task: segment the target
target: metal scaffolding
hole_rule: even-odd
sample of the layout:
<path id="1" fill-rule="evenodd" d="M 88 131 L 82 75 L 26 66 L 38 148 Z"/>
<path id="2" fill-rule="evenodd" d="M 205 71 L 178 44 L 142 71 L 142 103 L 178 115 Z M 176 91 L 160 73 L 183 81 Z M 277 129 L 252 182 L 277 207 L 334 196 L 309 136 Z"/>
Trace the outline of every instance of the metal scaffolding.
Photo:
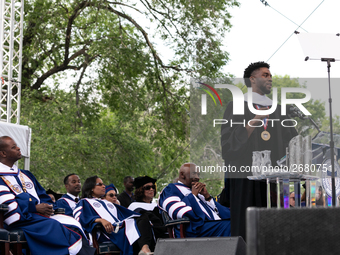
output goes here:
<path id="1" fill-rule="evenodd" d="M 1 79 L 0 94 L 0 121 L 11 123 L 20 124 L 20 118 L 21 83 L 22 61 L 22 48 L 23 34 L 24 0 L 0 0 L 0 45 L 1 49 L 0 54 L 0 75 Z"/>
<path id="2" fill-rule="evenodd" d="M 0 80 L 0 121 L 18 125 L 12 125 L 9 129 L 12 131 L 21 133 L 27 143 L 24 143 L 28 150 L 27 154 L 24 158 L 24 169 L 29 170 L 30 158 L 29 153 L 31 133 L 31 129 L 20 125 L 20 112 L 21 90 L 22 57 L 23 31 L 24 5 L 24 0 L 0 0 Z M 3 133 L 0 135 L 9 135 L 10 131 L 9 133 Z M 20 144 L 22 139 L 16 142 Z M 4 128 L 2 126 L 2 132 L 4 132 Z M 3 123 L 3 125 L 9 125 L 4 123 Z"/>

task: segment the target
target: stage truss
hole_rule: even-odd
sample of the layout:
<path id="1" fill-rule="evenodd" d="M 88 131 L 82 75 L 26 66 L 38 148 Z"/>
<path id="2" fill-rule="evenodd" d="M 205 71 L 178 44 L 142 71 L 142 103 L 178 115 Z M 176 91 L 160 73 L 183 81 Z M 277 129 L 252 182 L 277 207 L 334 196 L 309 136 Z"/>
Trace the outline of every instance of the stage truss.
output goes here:
<path id="1" fill-rule="evenodd" d="M 1 79 L 0 96 L 0 121 L 11 123 L 20 124 L 20 118 L 21 82 L 22 60 L 23 23 L 24 0 L 1 0 L 0 7 L 0 45 L 1 49 L 0 54 L 0 75 Z"/>

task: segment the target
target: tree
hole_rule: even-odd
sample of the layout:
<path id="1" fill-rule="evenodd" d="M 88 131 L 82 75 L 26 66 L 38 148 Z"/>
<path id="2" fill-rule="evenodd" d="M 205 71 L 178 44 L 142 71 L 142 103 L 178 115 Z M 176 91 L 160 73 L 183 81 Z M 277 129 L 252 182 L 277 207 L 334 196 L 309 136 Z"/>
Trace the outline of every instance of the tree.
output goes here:
<path id="1" fill-rule="evenodd" d="M 167 183 L 174 177 L 174 173 L 182 163 L 188 161 L 189 132 L 188 121 L 189 97 L 186 75 L 219 77 L 221 66 L 226 64 L 229 55 L 221 48 L 223 35 L 231 27 L 228 9 L 239 4 L 234 0 L 201 1 L 155 0 L 124 1 L 90 0 L 55 1 L 51 0 L 25 0 L 22 86 L 23 90 L 22 115 L 21 122 L 33 128 L 32 158 L 31 163 L 32 169 L 47 187 L 58 189 L 59 179 L 72 169 L 84 178 L 97 173 L 116 184 L 125 175 L 149 174 Z M 174 56 L 168 59 L 163 57 L 157 43 L 166 42 Z M 67 81 L 67 92 L 58 89 Z M 152 27 L 149 31 L 147 26 L 149 21 Z M 52 173 L 55 168 L 62 171 Z"/>
<path id="2" fill-rule="evenodd" d="M 113 108 L 122 110 L 147 109 L 150 99 L 152 103 L 157 102 L 164 104 L 167 111 L 179 100 L 185 100 L 182 94 L 175 89 L 174 73 L 181 72 L 199 75 L 207 74 L 216 75 L 228 59 L 228 54 L 221 49 L 221 40 L 224 34 L 230 27 L 228 8 L 239 4 L 234 0 L 200 1 L 159 0 L 155 1 L 144 0 L 136 1 L 78 0 L 68 1 L 37 0 L 25 2 L 25 17 L 23 70 L 22 89 L 28 88 L 39 90 L 46 84 L 48 78 L 55 77 L 66 70 L 79 71 L 79 82 L 73 87 L 77 91 L 84 77 L 89 74 L 91 79 L 96 81 L 91 84 L 103 92 L 103 101 Z M 170 45 L 176 57 L 169 60 L 167 64 L 161 59 L 159 51 L 155 47 L 156 35 Z M 147 20 L 155 24 L 154 33 L 149 35 L 144 24 Z M 119 102 L 121 97 L 125 98 L 124 103 Z M 135 97 L 139 97 L 139 102 L 134 101 Z"/>
<path id="3" fill-rule="evenodd" d="M 99 105 L 94 98 L 85 105 L 87 112 L 86 118 L 83 118 L 83 127 L 78 127 L 78 119 L 76 113 L 77 107 L 75 103 L 76 97 L 74 92 L 65 92 L 61 90 L 48 91 L 54 99 L 43 102 L 35 97 L 36 91 L 24 91 L 23 103 L 24 107 L 21 123 L 32 127 L 31 156 L 31 170 L 36 176 L 45 188 L 50 188 L 56 191 L 65 192 L 62 181 L 65 176 L 70 173 L 77 173 L 83 182 L 89 176 L 98 175 L 104 180 L 105 184 L 114 183 L 120 191 L 124 189 L 122 181 L 125 175 L 140 176 L 147 175 L 159 178 L 159 190 L 167 183 L 171 182 L 177 169 L 186 160 L 188 153 L 178 154 L 179 148 L 184 147 L 184 143 L 169 134 L 157 129 L 156 120 L 142 114 L 133 121 L 126 122 L 108 109 Z M 177 155 L 179 160 L 167 168 Z M 165 173 L 161 171 L 166 168 Z"/>
<path id="4" fill-rule="evenodd" d="M 276 88 L 278 88 L 278 98 L 280 104 L 281 102 L 281 88 L 307 88 L 307 82 L 296 78 L 291 79 L 288 74 L 284 76 L 273 76 L 273 83 Z M 311 118 L 315 121 L 319 128 L 321 128 L 323 122 L 325 117 L 325 103 L 318 100 L 312 99 L 302 105 L 311 113 Z M 304 136 L 309 135 L 313 136 L 317 133 L 317 129 L 314 126 L 309 119 L 302 120 L 296 117 L 294 118 L 298 124 L 296 128 L 299 134 Z M 287 98 L 296 98 L 296 99 L 305 97 L 305 95 L 300 93 L 287 93 Z M 268 95 L 272 99 L 272 93 Z"/>

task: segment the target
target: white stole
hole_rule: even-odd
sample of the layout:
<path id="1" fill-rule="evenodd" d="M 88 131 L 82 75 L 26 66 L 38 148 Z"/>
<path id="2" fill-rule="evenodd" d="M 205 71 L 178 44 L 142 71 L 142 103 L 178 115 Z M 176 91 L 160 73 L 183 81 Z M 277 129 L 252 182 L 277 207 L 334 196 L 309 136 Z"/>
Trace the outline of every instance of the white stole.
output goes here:
<path id="1" fill-rule="evenodd" d="M 132 217 L 136 217 L 139 215 L 133 215 L 121 221 L 118 219 L 117 210 L 117 209 L 114 204 L 108 201 L 102 200 L 106 205 L 108 209 L 104 208 L 100 202 L 95 199 L 90 199 L 86 198 L 86 199 L 99 216 L 104 219 L 115 225 L 121 226 L 124 221 L 125 223 L 125 234 L 131 246 L 140 236 L 135 225 L 135 221 Z M 118 221 L 115 220 L 112 216 L 113 215 Z"/>
<path id="2" fill-rule="evenodd" d="M 63 197 L 63 198 L 60 199 L 64 199 L 68 204 L 73 211 L 76 207 L 77 203 L 75 201 L 68 198 Z"/>
<path id="3" fill-rule="evenodd" d="M 82 233 L 84 237 L 86 236 L 80 223 L 72 217 L 67 215 L 61 214 L 56 214 L 58 215 L 54 215 L 50 216 L 50 218 L 56 220 L 62 224 L 68 225 L 72 225 L 77 227 Z"/>
<path id="4" fill-rule="evenodd" d="M 90 199 L 86 198 L 86 199 L 92 207 L 101 218 L 106 220 L 113 224 L 117 222 L 107 210 L 102 205 L 98 200 L 94 199 Z"/>
<path id="5" fill-rule="evenodd" d="M 138 202 L 134 202 L 129 205 L 128 209 L 132 211 L 136 210 L 138 208 L 145 209 L 143 210 L 149 211 L 153 211 L 154 209 L 157 205 L 156 203 L 152 202 L 153 203 Z"/>
<path id="6" fill-rule="evenodd" d="M 34 183 L 33 182 L 30 178 L 20 171 L 18 175 L 19 180 L 20 178 L 20 173 L 23 176 L 27 193 L 28 193 L 34 197 L 38 200 L 38 204 L 40 204 L 40 200 L 38 195 L 35 189 Z M 6 175 L 2 177 L 9 181 L 12 185 L 12 187 L 10 185 L 9 187 L 16 195 L 21 194 L 23 191 L 20 185 L 14 176 Z M 13 188 L 14 186 L 15 188 L 14 190 Z"/>
<path id="7" fill-rule="evenodd" d="M 175 185 L 184 196 L 189 196 L 187 195 L 192 194 L 192 191 L 187 187 L 186 187 L 179 185 Z M 206 210 L 201 203 L 201 202 L 205 203 L 210 209 L 210 206 L 201 199 L 200 199 L 195 196 L 194 196 L 202 211 L 210 218 L 212 217 L 209 214 Z M 214 219 L 215 220 L 219 220 L 221 219 L 214 210 L 211 209 L 210 211 L 212 212 Z"/>

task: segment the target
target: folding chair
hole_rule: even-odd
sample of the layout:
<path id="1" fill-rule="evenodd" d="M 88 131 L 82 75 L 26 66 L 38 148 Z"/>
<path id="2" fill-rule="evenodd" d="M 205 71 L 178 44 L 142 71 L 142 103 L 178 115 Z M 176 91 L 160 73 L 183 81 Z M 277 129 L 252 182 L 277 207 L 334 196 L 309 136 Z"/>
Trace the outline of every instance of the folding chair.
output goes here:
<path id="1" fill-rule="evenodd" d="M 97 254 L 120 254 L 121 251 L 120 250 L 115 244 L 110 241 L 103 242 L 99 243 L 97 239 L 97 232 L 102 230 L 101 224 L 97 224 L 93 229 L 91 235 L 92 233 L 92 237 L 93 247 L 97 249 Z"/>
<path id="2" fill-rule="evenodd" d="M 174 227 L 179 228 L 180 232 L 180 238 L 185 238 L 185 233 L 184 229 L 185 225 L 184 224 L 190 223 L 190 219 L 188 218 L 187 217 L 174 220 L 170 218 L 170 217 L 166 211 L 162 211 L 162 216 L 165 227 L 166 226 L 168 230 L 169 238 L 175 238 L 174 235 Z"/>

